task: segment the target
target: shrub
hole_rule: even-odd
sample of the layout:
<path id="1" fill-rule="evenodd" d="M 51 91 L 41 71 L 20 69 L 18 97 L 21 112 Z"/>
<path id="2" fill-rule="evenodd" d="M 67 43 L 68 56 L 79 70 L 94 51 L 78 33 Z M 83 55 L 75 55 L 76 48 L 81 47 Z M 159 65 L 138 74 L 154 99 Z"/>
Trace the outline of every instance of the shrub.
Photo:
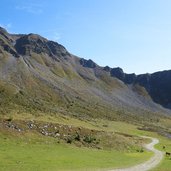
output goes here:
<path id="1" fill-rule="evenodd" d="M 95 139 L 95 138 L 89 135 L 90 136 L 85 136 L 83 140 L 84 142 L 88 143 L 92 143 Z"/>
<path id="2" fill-rule="evenodd" d="M 72 142 L 73 141 L 71 137 L 68 137 L 67 139 L 67 143 L 71 144 Z"/>
<path id="3" fill-rule="evenodd" d="M 77 141 L 80 141 L 81 139 L 79 134 L 77 132 L 74 139 Z"/>

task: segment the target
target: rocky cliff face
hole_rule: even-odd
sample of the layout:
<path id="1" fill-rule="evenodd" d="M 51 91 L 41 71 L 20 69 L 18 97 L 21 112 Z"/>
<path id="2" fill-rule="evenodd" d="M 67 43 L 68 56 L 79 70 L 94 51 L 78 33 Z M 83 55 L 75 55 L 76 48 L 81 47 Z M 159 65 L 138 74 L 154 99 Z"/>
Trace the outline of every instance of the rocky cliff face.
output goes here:
<path id="1" fill-rule="evenodd" d="M 146 74 L 138 76 L 136 82 L 137 82 L 141 85 L 146 88 L 146 89 L 149 93 L 152 98 L 155 102 L 160 104 L 165 107 L 170 108 L 171 108 L 171 75 L 171 71 L 164 71 L 162 72 L 158 72 L 151 74 Z"/>
<path id="2" fill-rule="evenodd" d="M 121 80 L 126 84 L 138 84 L 146 89 L 149 94 L 154 101 L 155 102 L 167 108 L 171 108 L 171 70 L 167 71 L 158 72 L 151 74 L 142 74 L 142 75 L 128 74 L 124 73 L 122 69 L 120 68 L 115 68 L 111 69 L 106 70 L 111 73 L 109 74 L 113 77 L 115 77 Z"/>
<path id="3" fill-rule="evenodd" d="M 14 46 L 18 54 L 23 55 L 31 55 L 32 52 L 39 54 L 44 53 L 50 56 L 51 57 L 56 57 L 54 56 L 62 57 L 69 54 L 63 46 L 57 43 L 52 41 L 48 41 L 48 40 L 38 35 L 34 34 L 28 34 L 30 35 L 26 35 L 22 36 L 16 40 L 15 46 Z"/>
<path id="4" fill-rule="evenodd" d="M 143 117 L 149 119 L 150 113 L 152 118 L 157 115 L 170 113 L 170 111 L 162 107 L 170 107 L 171 99 L 171 92 L 170 88 L 171 82 L 170 71 L 159 72 L 152 74 L 137 75 L 133 74 L 127 74 L 120 68 L 101 67 L 91 60 L 82 59 L 71 54 L 61 45 L 55 42 L 46 39 L 38 35 L 34 34 L 22 35 L 10 34 L 4 29 L 0 27 L 0 113 L 12 112 L 14 109 L 20 111 L 35 111 L 39 110 L 46 113 L 58 113 L 77 116 L 85 117 L 89 116 L 94 117 L 104 117 L 113 119 L 122 118 L 129 118 Z"/>

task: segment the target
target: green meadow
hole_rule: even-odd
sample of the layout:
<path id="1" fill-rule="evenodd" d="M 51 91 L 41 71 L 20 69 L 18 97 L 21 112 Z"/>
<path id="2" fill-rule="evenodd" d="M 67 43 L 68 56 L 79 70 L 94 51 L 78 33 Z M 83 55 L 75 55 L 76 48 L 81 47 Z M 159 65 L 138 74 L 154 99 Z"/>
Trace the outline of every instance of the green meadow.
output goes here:
<path id="1" fill-rule="evenodd" d="M 151 154 L 150 152 L 138 153 L 119 152 L 114 150 L 110 151 L 101 150 L 86 148 L 79 148 L 72 145 L 63 144 L 59 144 L 58 142 L 51 138 L 46 138 L 33 135 L 24 135 L 24 137 L 20 137 L 19 135 L 15 136 L 7 135 L 0 133 L 0 152 L 1 150 L 0 157 L 0 170 L 5 171 L 34 171 L 32 170 L 41 171 L 45 170 L 48 171 L 56 171 L 79 170 L 97 170 L 107 168 L 126 167 L 131 166 L 135 164 L 140 163 L 150 158 Z"/>
<path id="2" fill-rule="evenodd" d="M 1 129 L 0 134 L 0 170 L 5 171 L 33 171 L 31 170 L 40 171 L 95 171 L 112 169 L 116 168 L 127 167 L 139 164 L 149 159 L 154 154 L 145 150 L 141 153 L 134 150 L 129 150 L 124 149 L 120 150 L 116 149 L 108 150 L 99 149 L 83 147 L 77 147 L 73 144 L 68 144 L 58 140 L 54 138 L 41 135 L 36 132 L 29 132 L 21 133 L 13 131 Z M 158 138 L 161 142 L 155 147 L 164 151 L 171 151 L 171 141 L 167 138 L 160 136 L 156 133 L 147 131 L 139 130 L 140 125 L 135 125 L 128 123 L 116 121 L 98 120 L 84 121 L 77 119 L 66 117 L 57 117 L 55 118 L 51 117 L 41 116 L 36 118 L 32 118 L 35 120 L 40 120 L 46 122 L 51 122 L 84 127 L 88 129 L 94 129 L 104 131 L 107 133 L 112 131 L 115 132 L 124 133 L 132 135 L 145 135 Z M 170 171 L 171 165 L 171 158 L 165 156 L 164 160 L 152 171 Z M 24 119 L 24 118 L 13 115 L 18 119 Z M 167 146 L 165 150 L 162 149 L 163 145 Z M 29 120 L 33 117 L 28 115 L 27 115 Z M 148 139 L 145 143 L 149 143 Z"/>

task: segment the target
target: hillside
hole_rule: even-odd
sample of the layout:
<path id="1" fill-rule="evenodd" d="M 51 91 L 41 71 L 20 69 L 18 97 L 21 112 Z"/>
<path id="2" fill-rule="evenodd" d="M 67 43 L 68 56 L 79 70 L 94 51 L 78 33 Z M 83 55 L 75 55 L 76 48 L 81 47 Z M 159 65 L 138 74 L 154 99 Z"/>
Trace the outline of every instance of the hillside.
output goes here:
<path id="1" fill-rule="evenodd" d="M 23 112 L 28 112 L 36 115 L 37 111 L 53 115 L 60 114 L 82 118 L 103 118 L 115 120 L 149 120 L 151 119 L 155 121 L 158 116 L 164 116 L 170 114 L 170 110 L 164 107 L 170 107 L 171 99 L 171 90 L 170 92 L 171 79 L 170 75 L 171 71 L 167 71 L 150 74 L 139 75 L 131 74 L 126 74 L 119 68 L 101 67 L 91 60 L 80 58 L 70 53 L 61 45 L 35 34 L 21 35 L 23 34 L 10 34 L 5 29 L 0 28 L 0 106 L 0 113 L 4 115 L 15 112 L 19 114 Z"/>

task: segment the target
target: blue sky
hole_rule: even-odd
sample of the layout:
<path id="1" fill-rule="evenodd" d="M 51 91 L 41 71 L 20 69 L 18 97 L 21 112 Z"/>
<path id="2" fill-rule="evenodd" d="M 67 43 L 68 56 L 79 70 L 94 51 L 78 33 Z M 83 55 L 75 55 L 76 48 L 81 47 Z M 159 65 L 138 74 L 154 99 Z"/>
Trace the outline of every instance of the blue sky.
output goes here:
<path id="1" fill-rule="evenodd" d="M 161 70 L 171 69 L 171 0 L 26 0 L 1 0 L 0 21 L 0 25 L 6 28 L 9 32 L 16 33 L 36 33 L 62 44 L 72 53 L 76 55 L 87 59 L 91 58 L 97 63 L 102 66 L 119 67 L 123 68 L 125 72 L 130 73 L 134 72 L 138 74 L 143 73 L 150 73 Z"/>

